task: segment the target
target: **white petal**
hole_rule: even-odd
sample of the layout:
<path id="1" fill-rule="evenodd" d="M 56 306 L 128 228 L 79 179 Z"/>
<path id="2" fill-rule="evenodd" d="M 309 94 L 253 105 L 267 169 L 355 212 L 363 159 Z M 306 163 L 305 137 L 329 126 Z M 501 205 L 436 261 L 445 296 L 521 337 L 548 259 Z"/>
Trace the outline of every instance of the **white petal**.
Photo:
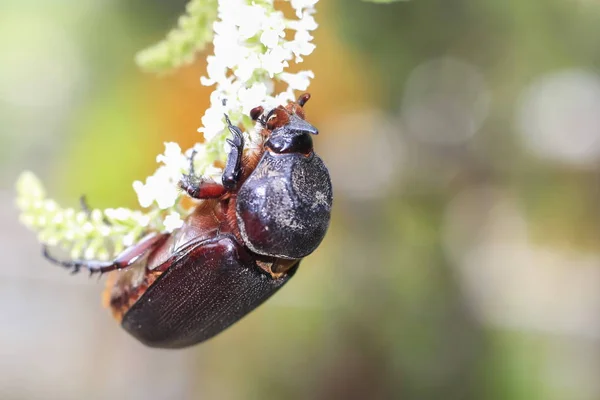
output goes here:
<path id="1" fill-rule="evenodd" d="M 172 232 L 176 229 L 180 228 L 183 224 L 184 222 L 179 214 L 179 213 L 173 211 L 168 215 L 165 218 L 163 224 L 164 222 L 165 230 L 168 232 Z"/>

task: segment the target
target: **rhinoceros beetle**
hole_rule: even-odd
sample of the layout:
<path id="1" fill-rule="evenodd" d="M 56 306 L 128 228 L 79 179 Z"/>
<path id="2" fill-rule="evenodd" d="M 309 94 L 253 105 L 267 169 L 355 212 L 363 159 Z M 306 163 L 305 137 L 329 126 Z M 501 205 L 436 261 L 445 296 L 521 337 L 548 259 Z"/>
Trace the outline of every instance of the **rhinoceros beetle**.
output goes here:
<path id="1" fill-rule="evenodd" d="M 323 239 L 329 224 L 332 201 L 332 188 L 329 173 L 323 162 L 314 152 L 311 135 L 317 135 L 317 129 L 306 121 L 303 106 L 311 96 L 305 93 L 296 101 L 267 112 L 261 106 L 251 110 L 251 117 L 262 126 L 263 144 L 253 153 L 243 154 L 244 140 L 241 130 L 226 119 L 233 138 L 227 140 L 231 146 L 220 184 L 194 175 L 192 154 L 189 173 L 181 177 L 180 186 L 192 199 L 203 199 L 185 220 L 182 227 L 170 233 L 151 232 L 110 262 L 77 260 L 63 261 L 56 259 L 44 248 L 46 258 L 75 272 L 85 268 L 94 274 L 117 270 L 121 272 L 109 278 L 105 298 L 114 316 L 129 333 L 148 346 L 163 348 L 182 348 L 207 340 L 230 326 L 269 298 L 294 275 L 302 258 L 313 252 Z"/>

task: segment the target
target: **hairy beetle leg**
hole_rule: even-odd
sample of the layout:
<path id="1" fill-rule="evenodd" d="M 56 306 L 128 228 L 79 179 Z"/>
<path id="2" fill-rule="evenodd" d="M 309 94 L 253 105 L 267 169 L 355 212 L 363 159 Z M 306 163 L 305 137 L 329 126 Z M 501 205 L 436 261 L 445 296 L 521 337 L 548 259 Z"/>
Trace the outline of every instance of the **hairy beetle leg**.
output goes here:
<path id="1" fill-rule="evenodd" d="M 231 147 L 223 173 L 222 178 L 223 186 L 229 191 L 234 190 L 241 176 L 242 168 L 242 160 L 244 144 L 244 140 L 242 132 L 238 127 L 233 125 L 227 115 L 225 115 L 229 131 L 233 134 L 233 139 L 227 139 L 227 141 Z"/>
<path id="2" fill-rule="evenodd" d="M 206 180 L 195 175 L 193 161 L 196 151 L 193 151 L 190 158 L 190 165 L 188 174 L 183 175 L 179 183 L 180 188 L 186 192 L 191 197 L 197 199 L 212 199 L 219 198 L 229 191 L 234 190 L 241 176 L 242 168 L 242 160 L 244 144 L 244 140 L 242 132 L 239 128 L 233 125 L 227 115 L 225 115 L 228 127 L 234 138 L 227 140 L 231 147 L 224 170 L 222 178 L 222 184 Z"/>
<path id="3" fill-rule="evenodd" d="M 86 269 L 90 272 L 90 276 L 96 273 L 102 274 L 111 271 L 125 269 L 131 266 L 144 257 L 148 255 L 162 245 L 169 236 L 169 234 L 157 233 L 152 233 L 147 235 L 138 243 L 126 249 L 122 252 L 112 261 L 88 260 L 59 260 L 51 255 L 47 245 L 42 245 L 42 254 L 48 261 L 72 270 L 73 275 L 82 269 Z"/>
<path id="4" fill-rule="evenodd" d="M 186 192 L 191 197 L 197 199 L 215 199 L 224 195 L 227 191 L 224 186 L 216 182 L 204 180 L 200 177 L 186 174 L 187 175 L 183 175 L 179 183 L 180 188 Z"/>
<path id="5" fill-rule="evenodd" d="M 197 152 L 196 150 L 193 150 L 190 159 L 189 172 L 183 175 L 179 183 L 179 187 L 191 197 L 197 199 L 211 199 L 218 198 L 225 194 L 226 190 L 222 185 L 212 181 L 208 181 L 195 175 L 194 162 L 194 158 Z"/>

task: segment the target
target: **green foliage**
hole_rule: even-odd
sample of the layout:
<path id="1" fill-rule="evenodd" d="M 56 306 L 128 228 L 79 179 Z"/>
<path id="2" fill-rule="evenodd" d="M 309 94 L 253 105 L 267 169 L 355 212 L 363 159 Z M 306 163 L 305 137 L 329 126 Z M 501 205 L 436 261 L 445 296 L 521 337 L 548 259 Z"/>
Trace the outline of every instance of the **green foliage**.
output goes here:
<path id="1" fill-rule="evenodd" d="M 176 28 L 169 32 L 166 38 L 158 43 L 136 54 L 136 63 L 145 70 L 153 72 L 166 72 L 194 61 L 195 56 L 198 52 L 203 50 L 212 39 L 213 35 L 212 25 L 217 16 L 217 0 L 191 0 L 186 7 L 186 13 L 179 18 Z"/>

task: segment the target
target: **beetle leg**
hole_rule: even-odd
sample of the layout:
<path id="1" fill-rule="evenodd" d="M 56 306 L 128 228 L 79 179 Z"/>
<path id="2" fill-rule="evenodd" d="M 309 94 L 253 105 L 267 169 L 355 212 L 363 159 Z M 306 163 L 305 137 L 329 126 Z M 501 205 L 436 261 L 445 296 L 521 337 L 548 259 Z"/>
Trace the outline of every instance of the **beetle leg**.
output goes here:
<path id="1" fill-rule="evenodd" d="M 233 134 L 233 139 L 227 139 L 227 141 L 231 147 L 223 173 L 222 178 L 223 186 L 229 191 L 234 190 L 241 176 L 242 168 L 242 160 L 244 144 L 244 140 L 242 132 L 238 127 L 233 125 L 227 115 L 225 115 L 229 130 Z"/>
<path id="2" fill-rule="evenodd" d="M 165 233 L 152 233 L 147 235 L 138 243 L 126 249 L 122 252 L 112 261 L 86 260 L 60 260 L 50 255 L 48 246 L 43 245 L 42 250 L 43 255 L 48 261 L 72 270 L 73 275 L 78 272 L 83 268 L 89 270 L 90 276 L 97 272 L 101 274 L 115 270 L 125 269 L 131 266 L 144 257 L 147 256 L 165 242 L 169 235 Z"/>
<path id="3" fill-rule="evenodd" d="M 185 174 L 181 179 L 179 183 L 180 188 L 184 190 L 190 197 L 197 199 L 215 199 L 222 196 L 227 192 L 224 186 L 216 182 L 205 180 L 200 177 Z"/>
<path id="4" fill-rule="evenodd" d="M 220 197 L 226 193 L 226 189 L 220 184 L 195 175 L 194 164 L 194 158 L 197 152 L 194 149 L 190 157 L 189 173 L 183 175 L 179 183 L 179 187 L 187 193 L 191 197 L 197 199 L 212 199 Z"/>
<path id="5" fill-rule="evenodd" d="M 233 125 L 227 115 L 225 115 L 229 129 L 233 136 L 233 139 L 226 139 L 231 147 L 222 177 L 222 184 L 206 180 L 201 177 L 196 176 L 194 172 L 193 159 L 195 155 L 195 151 L 191 154 L 189 173 L 184 175 L 179 183 L 180 188 L 193 198 L 198 199 L 212 199 L 221 197 L 228 191 L 234 190 L 241 176 L 242 168 L 242 160 L 244 144 L 244 140 L 242 132 L 239 128 Z"/>

